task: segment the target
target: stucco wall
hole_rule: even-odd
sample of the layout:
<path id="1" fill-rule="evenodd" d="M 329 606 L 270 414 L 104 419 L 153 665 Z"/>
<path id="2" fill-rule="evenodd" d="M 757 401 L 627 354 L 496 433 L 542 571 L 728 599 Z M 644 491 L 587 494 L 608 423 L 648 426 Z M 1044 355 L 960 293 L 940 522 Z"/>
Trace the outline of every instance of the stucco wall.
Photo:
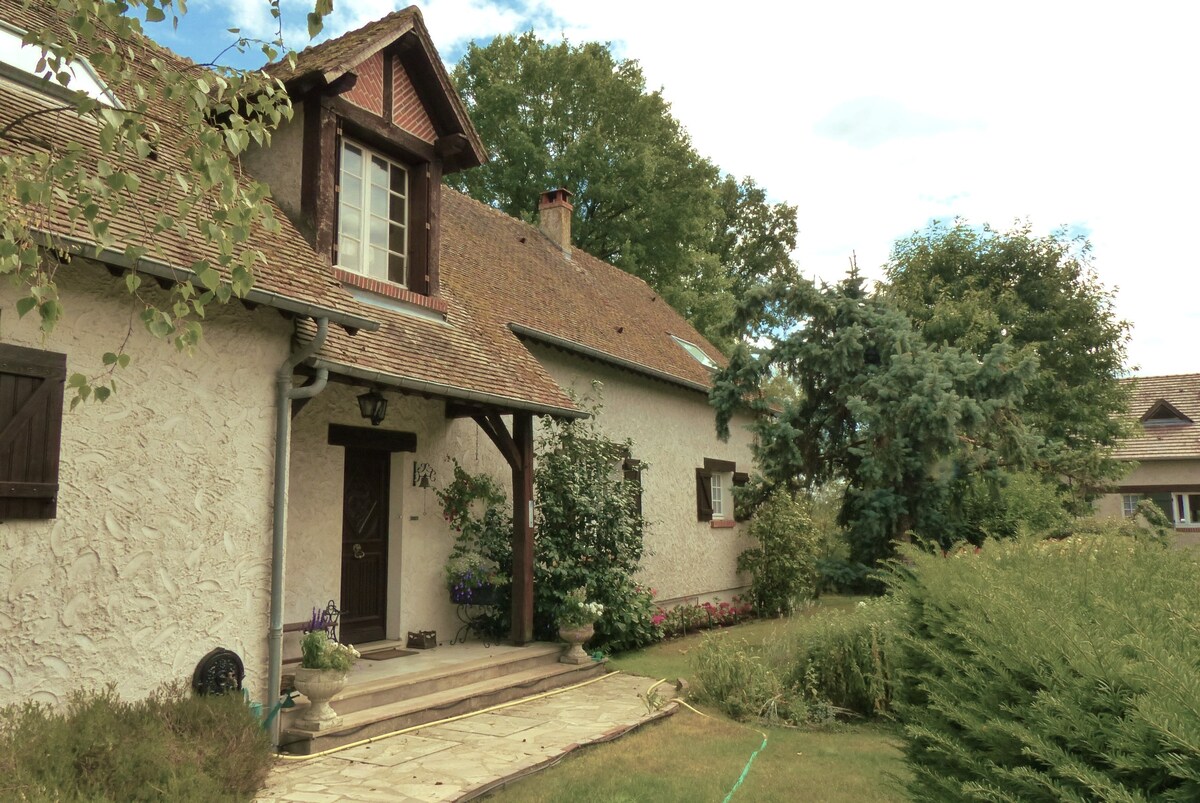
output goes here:
<path id="1" fill-rule="evenodd" d="M 584 394 L 590 392 L 593 378 L 603 382 L 601 424 L 613 437 L 634 439 L 634 456 L 651 465 L 643 475 L 643 509 L 649 520 L 643 582 L 657 589 L 659 599 L 729 597 L 745 586 L 747 579 L 735 571 L 736 555 L 749 545 L 740 525 L 724 530 L 696 520 L 695 471 L 705 457 L 735 461 L 740 470 L 750 470 L 749 436 L 739 421 L 728 445 L 715 439 L 712 412 L 701 395 L 536 346 L 534 351 L 558 380 Z M 431 464 L 437 472 L 436 488 L 444 486 L 452 476 L 451 458 L 457 458 L 469 472 L 489 472 L 510 493 L 510 473 L 495 447 L 471 420 L 446 420 L 444 402 L 390 393 L 387 418 L 379 429 L 411 432 L 417 435 L 417 452 L 393 455 L 389 553 L 388 638 L 402 638 L 411 630 L 436 629 L 445 643 L 459 626 L 444 589 L 442 569 L 455 539 L 442 517 L 434 489 L 415 488 L 412 484 L 413 462 Z M 313 606 L 340 599 L 341 521 L 344 448 L 327 444 L 330 423 L 364 426 L 354 398 L 365 390 L 333 383 L 294 419 L 285 590 L 285 622 L 306 621 Z M 296 655 L 296 638 L 288 637 L 284 655 Z"/>
<path id="2" fill-rule="evenodd" d="M 751 472 L 751 436 L 745 428 L 747 421 L 740 418 L 731 423 L 730 441 L 723 443 L 716 438 L 714 413 L 703 394 L 645 378 L 549 347 L 527 346 L 560 384 L 581 396 L 592 393 L 592 380 L 601 382 L 602 411 L 598 419 L 603 430 L 616 439 L 630 438 L 634 443 L 633 456 L 646 462 L 649 467 L 643 474 L 643 513 L 650 522 L 645 535 L 646 552 L 642 580 L 657 590 L 659 601 L 698 597 L 703 601 L 713 596 L 728 597 L 747 585 L 749 578 L 736 572 L 736 556 L 750 545 L 741 523 L 731 528 L 713 528 L 709 523 L 697 521 L 695 471 L 708 458 L 736 462 L 739 471 Z"/>
<path id="3" fill-rule="evenodd" d="M 43 343 L 33 315 L 18 321 L 10 287 L 0 287 L 0 341 L 67 353 L 68 372 L 97 373 L 101 355 L 119 345 L 130 325 L 131 366 L 117 374 L 119 389 L 107 403 L 84 403 L 63 415 L 58 518 L 50 521 L 5 521 L 0 531 L 0 704 L 27 699 L 58 703 L 70 689 L 114 682 L 122 695 L 141 696 L 167 679 L 189 679 L 198 660 L 213 647 L 226 646 L 245 659 L 251 689 L 256 692 L 266 663 L 273 428 L 273 374 L 286 355 L 290 326 L 270 309 L 251 313 L 240 307 L 212 308 L 204 324 L 205 338 L 192 357 L 148 336 L 131 314 L 130 299 L 104 269 L 79 262 L 58 273 L 66 316 Z"/>
<path id="4" fill-rule="evenodd" d="M 270 148 L 251 147 L 242 157 L 243 163 L 249 173 L 270 187 L 273 198 L 295 224 L 305 231 L 301 211 L 301 167 L 303 155 L 304 103 L 296 103 L 294 107 L 293 119 L 282 123 L 273 133 Z"/>

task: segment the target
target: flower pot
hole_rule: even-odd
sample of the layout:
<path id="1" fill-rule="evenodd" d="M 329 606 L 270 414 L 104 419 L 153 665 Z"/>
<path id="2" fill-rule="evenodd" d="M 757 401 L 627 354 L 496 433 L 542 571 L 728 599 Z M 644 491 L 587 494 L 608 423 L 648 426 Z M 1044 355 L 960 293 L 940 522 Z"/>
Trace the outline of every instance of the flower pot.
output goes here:
<path id="1" fill-rule="evenodd" d="M 450 590 L 450 599 L 452 603 L 460 605 L 493 606 L 497 605 L 499 600 L 499 590 L 496 586 L 490 585 L 457 587 Z"/>
<path id="2" fill-rule="evenodd" d="M 342 720 L 330 706 L 329 701 L 345 687 L 347 680 L 347 673 L 339 670 L 298 668 L 295 672 L 295 688 L 309 699 L 310 704 L 308 709 L 302 716 L 298 724 L 301 729 L 315 731 L 327 730 L 340 724 Z"/>
<path id="3" fill-rule="evenodd" d="M 561 663 L 576 664 L 588 663 L 591 659 L 581 646 L 594 636 L 594 624 L 590 624 L 575 628 L 559 627 L 558 634 L 561 640 L 568 643 L 569 647 L 559 659 Z"/>

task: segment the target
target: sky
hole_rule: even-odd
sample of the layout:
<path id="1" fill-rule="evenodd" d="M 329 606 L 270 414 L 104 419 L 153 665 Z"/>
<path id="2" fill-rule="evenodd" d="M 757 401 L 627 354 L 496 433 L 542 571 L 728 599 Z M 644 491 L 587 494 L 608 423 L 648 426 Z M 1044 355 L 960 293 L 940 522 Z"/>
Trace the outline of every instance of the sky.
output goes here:
<path id="1" fill-rule="evenodd" d="M 1200 2 L 1043 1 L 822 3 L 745 0 L 739 3 L 662 0 L 429 0 L 419 5 L 442 58 L 451 66 L 471 42 L 532 29 L 546 40 L 607 41 L 618 58 L 638 60 L 651 89 L 660 89 L 699 152 L 736 177 L 750 176 L 776 200 L 797 206 L 800 232 L 795 258 L 804 275 L 834 282 L 846 273 L 852 254 L 865 275 L 878 279 L 894 242 L 935 220 L 964 219 L 1002 229 L 1027 219 L 1038 234 L 1064 227 L 1092 242 L 1091 265 L 1104 285 L 1116 291 L 1116 314 L 1133 325 L 1128 364 L 1139 375 L 1200 372 L 1200 357 L 1189 348 L 1200 327 L 1200 265 L 1192 241 L 1200 214 L 1200 149 L 1198 99 Z M 200 61 L 210 61 L 234 37 L 223 29 L 239 26 L 243 34 L 274 39 L 276 28 L 266 0 L 192 0 L 177 32 L 150 29 L 160 42 Z M 405 4 L 387 0 L 337 0 L 320 39 L 358 27 Z M 284 38 L 289 48 L 305 47 L 305 0 L 281 0 Z M 258 66 L 262 56 L 247 55 L 237 66 Z"/>

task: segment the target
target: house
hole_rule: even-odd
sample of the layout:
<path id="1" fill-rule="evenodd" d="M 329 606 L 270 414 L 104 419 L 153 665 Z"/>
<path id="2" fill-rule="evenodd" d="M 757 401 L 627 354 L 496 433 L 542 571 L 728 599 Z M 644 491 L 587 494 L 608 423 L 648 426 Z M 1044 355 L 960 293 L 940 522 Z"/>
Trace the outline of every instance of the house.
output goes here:
<path id="1" fill-rule="evenodd" d="M 1155 503 L 1173 523 L 1181 544 L 1200 544 L 1200 394 L 1200 374 L 1176 375 L 1132 378 L 1123 381 L 1131 386 L 1129 416 L 1137 427 L 1137 434 L 1120 445 L 1115 453 L 1118 458 L 1130 463 L 1131 469 L 1114 493 L 1105 495 L 1097 504 L 1097 512 L 1104 517 L 1132 516 L 1141 500 L 1148 499 Z"/>
<path id="2" fill-rule="evenodd" d="M 70 221 L 59 214 L 44 226 L 53 245 L 79 253 L 58 278 L 67 315 L 47 338 L 30 318 L 15 319 L 11 287 L 0 288 L 0 567 L 0 704 L 33 698 L 56 704 L 73 687 L 113 681 L 123 695 L 142 695 L 166 679 L 189 677 L 201 656 L 219 644 L 241 655 L 252 695 L 273 703 L 286 649 L 282 628 L 332 599 L 344 610 L 342 639 L 356 643 L 397 639 L 415 629 L 453 633 L 459 622 L 444 589 L 442 567 L 453 543 L 434 492 L 454 460 L 504 479 L 514 504 L 513 644 L 532 640 L 532 463 L 538 418 L 586 416 L 573 396 L 603 383 L 603 429 L 634 441 L 648 520 L 644 577 L 664 601 L 733 596 L 745 586 L 735 558 L 748 544 L 731 512 L 730 486 L 751 468 L 750 435 L 739 425 L 728 443 L 717 441 L 706 393 L 722 355 L 643 282 L 570 246 L 571 194 L 553 187 L 542 197 L 540 226 L 519 222 L 443 186 L 441 176 L 481 164 L 487 156 L 414 7 L 302 52 L 293 69 L 273 67 L 291 94 L 298 114 L 278 131 L 270 148 L 248 154 L 243 167 L 272 186 L 279 232 L 255 232 L 253 244 L 271 256 L 245 303 L 210 309 L 196 356 L 181 355 L 129 323 L 129 299 L 118 277 L 132 271 L 168 282 L 186 275 L 200 245 L 164 232 L 154 257 L 131 263 L 115 250 L 79 252 Z M 23 113 L 45 143 L 95 140 L 88 119 L 53 110 L 55 90 L 17 67 L 0 63 L 0 127 Z M 126 333 L 132 362 L 111 401 L 64 409 L 63 376 L 92 367 Z M 50 22 L 48 10 L 0 0 L 0 16 L 11 33 Z M 136 220 L 113 220 L 121 239 L 137 243 Z M 158 164 L 182 158 L 166 147 Z M 159 59 L 175 56 L 146 42 Z"/>

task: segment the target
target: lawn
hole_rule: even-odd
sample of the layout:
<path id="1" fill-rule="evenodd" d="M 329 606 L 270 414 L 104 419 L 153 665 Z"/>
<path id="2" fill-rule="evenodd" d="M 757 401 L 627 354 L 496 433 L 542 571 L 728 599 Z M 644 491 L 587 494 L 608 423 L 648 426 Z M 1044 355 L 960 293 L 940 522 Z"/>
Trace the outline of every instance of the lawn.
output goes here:
<path id="1" fill-rule="evenodd" d="M 704 717 L 683 708 L 677 714 L 608 744 L 588 748 L 571 755 L 556 767 L 510 785 L 488 799 L 499 801 L 541 801 L 584 800 L 606 803 L 641 801 L 723 801 L 766 733 L 768 745 L 757 757 L 733 800 L 756 801 L 902 801 L 906 799 L 893 778 L 903 773 L 895 730 L 887 726 L 870 724 L 840 725 L 825 729 L 759 728 L 736 723 L 709 709 Z M 695 634 L 614 658 L 615 669 L 656 679 L 692 676 L 687 654 L 703 637 Z M 722 632 L 753 642 L 763 642 L 790 625 L 787 619 L 749 622 Z M 832 615 L 855 604 L 856 598 L 829 597 L 795 616 Z"/>

